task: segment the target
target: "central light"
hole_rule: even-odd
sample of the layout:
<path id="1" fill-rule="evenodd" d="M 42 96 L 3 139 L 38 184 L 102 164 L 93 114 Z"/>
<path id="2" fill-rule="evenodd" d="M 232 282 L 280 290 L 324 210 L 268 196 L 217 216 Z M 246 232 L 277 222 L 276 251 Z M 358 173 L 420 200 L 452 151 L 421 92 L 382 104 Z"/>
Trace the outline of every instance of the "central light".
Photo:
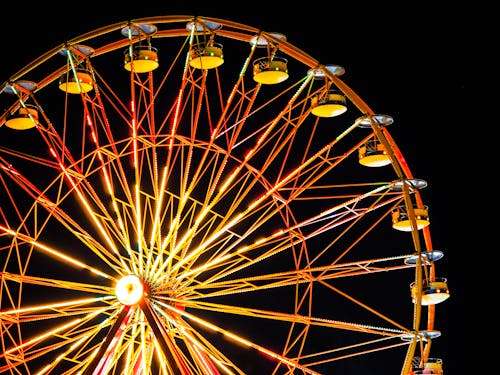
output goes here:
<path id="1" fill-rule="evenodd" d="M 122 304 L 127 305 L 133 305 L 139 302 L 143 296 L 144 292 L 144 287 L 142 281 L 137 276 L 133 275 L 128 275 L 121 278 L 117 283 L 115 290 L 116 295 L 118 299 Z"/>

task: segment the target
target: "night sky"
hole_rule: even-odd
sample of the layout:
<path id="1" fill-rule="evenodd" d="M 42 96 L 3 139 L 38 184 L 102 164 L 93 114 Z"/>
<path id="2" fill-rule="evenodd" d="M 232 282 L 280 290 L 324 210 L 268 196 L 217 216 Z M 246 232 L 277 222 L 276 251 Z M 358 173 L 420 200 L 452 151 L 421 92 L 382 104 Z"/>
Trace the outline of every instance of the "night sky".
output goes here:
<path id="1" fill-rule="evenodd" d="M 473 237 L 475 231 L 468 228 L 467 220 L 475 221 L 480 209 L 466 203 L 476 189 L 469 181 L 474 165 L 469 159 L 467 127 L 480 125 L 466 124 L 464 119 L 472 100 L 467 70 L 471 57 L 463 43 L 466 31 L 460 27 L 460 17 L 451 19 L 446 12 L 423 6 L 421 2 L 413 2 L 404 9 L 384 7 L 373 9 L 352 5 L 348 7 L 335 2 L 304 2 L 299 6 L 269 7 L 267 2 L 234 3 L 229 7 L 206 2 L 181 5 L 165 1 L 162 6 L 149 4 L 118 2 L 105 2 L 88 1 L 54 6 L 44 2 L 33 6 L 12 2 L 3 11 L 3 43 L 0 81 L 4 81 L 35 58 L 63 42 L 93 29 L 120 21 L 158 15 L 197 15 L 231 20 L 266 30 L 285 34 L 288 41 L 323 63 L 342 65 L 346 71 L 342 79 L 368 103 L 375 112 L 391 115 L 396 121 L 389 130 L 406 157 L 414 176 L 426 180 L 429 186 L 421 193 L 429 208 L 434 246 L 446 254 L 438 266 L 441 275 L 447 277 L 451 298 L 438 306 L 436 327 L 443 335 L 435 342 L 446 375 L 464 373 L 464 360 L 470 353 L 468 346 L 473 346 L 477 322 L 469 299 L 474 291 L 467 287 L 479 273 L 476 269 L 487 259 L 481 257 L 477 260 L 465 259 L 472 253 L 486 250 L 479 247 L 481 240 Z M 369 370 L 363 369 L 360 373 L 369 374 Z"/>

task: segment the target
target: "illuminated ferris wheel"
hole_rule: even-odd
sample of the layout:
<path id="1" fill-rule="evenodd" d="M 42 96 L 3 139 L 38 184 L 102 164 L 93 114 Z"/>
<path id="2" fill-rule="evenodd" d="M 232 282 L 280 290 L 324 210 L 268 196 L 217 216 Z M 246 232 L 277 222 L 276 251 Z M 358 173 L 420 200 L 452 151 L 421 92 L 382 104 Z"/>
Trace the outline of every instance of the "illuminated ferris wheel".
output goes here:
<path id="1" fill-rule="evenodd" d="M 431 343 L 441 334 L 434 326 L 436 305 L 449 297 L 447 280 L 436 275 L 436 263 L 444 254 L 432 247 L 428 209 L 420 195 L 427 181 L 414 177 L 390 132 L 393 117 L 375 112 L 342 80 L 343 66 L 321 63 L 290 43 L 284 35 L 213 17 L 163 16 L 112 24 L 67 41 L 27 65 L 1 86 L 1 99 L 8 109 L 0 118 L 0 312 L 1 334 L 0 374 L 334 374 L 368 364 L 403 374 L 442 373 L 441 359 L 431 353 Z"/>

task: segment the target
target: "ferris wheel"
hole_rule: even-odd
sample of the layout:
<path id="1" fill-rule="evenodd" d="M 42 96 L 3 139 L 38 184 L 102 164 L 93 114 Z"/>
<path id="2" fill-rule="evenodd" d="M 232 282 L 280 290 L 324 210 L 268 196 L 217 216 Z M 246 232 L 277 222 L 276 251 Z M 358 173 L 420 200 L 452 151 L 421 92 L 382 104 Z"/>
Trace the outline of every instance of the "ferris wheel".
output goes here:
<path id="1" fill-rule="evenodd" d="M 393 116 L 374 112 L 343 79 L 344 66 L 321 63 L 289 42 L 285 35 L 218 18 L 186 16 L 160 16 L 121 22 L 97 29 L 58 45 L 23 68 L 0 87 L 7 110 L 0 116 L 0 312 L 1 334 L 0 374 L 335 374 L 370 364 L 377 372 L 409 374 L 443 374 L 441 359 L 431 352 L 431 343 L 442 334 L 434 325 L 437 305 L 450 296 L 446 279 L 435 270 L 444 253 L 432 247 L 429 210 L 420 193 L 428 183 L 412 172 L 390 132 Z"/>

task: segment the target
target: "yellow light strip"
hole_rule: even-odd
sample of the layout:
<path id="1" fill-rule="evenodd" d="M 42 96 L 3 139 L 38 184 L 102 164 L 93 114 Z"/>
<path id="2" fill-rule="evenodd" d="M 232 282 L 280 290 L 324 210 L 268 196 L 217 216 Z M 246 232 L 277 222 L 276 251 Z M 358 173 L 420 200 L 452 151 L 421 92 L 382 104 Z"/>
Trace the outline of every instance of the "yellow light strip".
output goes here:
<path id="1" fill-rule="evenodd" d="M 75 183 L 72 178 L 68 171 L 63 164 L 59 162 L 59 166 L 67 179 L 68 179 L 74 190 L 77 194 L 81 202 L 84 206 L 89 215 L 108 244 L 115 254 L 117 254 L 120 260 L 122 265 L 126 271 L 126 272 L 130 273 L 128 266 L 124 263 L 123 259 L 120 254 L 114 243 L 112 242 L 107 233 L 104 229 L 102 225 L 97 219 L 94 213 L 86 199 L 81 191 Z"/>
<path id="2" fill-rule="evenodd" d="M 88 315 L 86 318 L 81 318 L 75 319 L 69 322 L 44 333 L 33 338 L 9 349 L 4 352 L 5 355 L 18 351 L 25 347 L 30 346 L 46 338 L 57 334 L 62 331 L 75 325 L 83 321 L 86 319 L 90 318 L 99 314 L 105 310 L 100 310 Z"/>
<path id="3" fill-rule="evenodd" d="M 103 153 L 100 148 L 97 137 L 95 134 L 94 130 L 92 130 L 93 138 L 96 148 L 98 158 L 102 166 L 101 171 L 105 181 L 106 188 L 108 192 L 111 197 L 114 211 L 117 217 L 118 228 L 122 236 L 123 242 L 127 244 L 127 251 L 132 260 L 131 250 L 129 244 L 128 237 L 127 237 L 120 211 L 119 211 L 116 203 L 116 199 L 113 187 L 109 173 L 108 169 L 105 164 L 103 156 Z M 94 129 L 94 125 L 91 118 L 89 114 L 87 114 L 87 125 L 92 129 Z"/>
<path id="4" fill-rule="evenodd" d="M 235 216 L 234 218 L 218 231 L 212 234 L 205 242 L 189 253 L 189 255 L 184 257 L 172 267 L 172 271 L 179 269 L 183 265 L 188 262 L 195 257 L 197 257 L 201 251 L 208 246 L 218 238 L 230 228 L 239 222 L 239 221 L 244 214 L 240 213 Z M 162 280 L 169 275 L 164 274 L 159 278 Z M 169 259 L 172 258 L 172 254 L 169 257 Z M 194 227 L 190 229 L 191 231 Z M 172 253 L 175 253 L 173 250 Z"/>
<path id="5" fill-rule="evenodd" d="M 151 232 L 149 244 L 152 249 L 155 241 L 155 237 L 160 234 L 160 216 L 162 212 L 162 208 L 167 179 L 168 169 L 167 165 L 163 170 L 161 182 L 159 188 L 159 196 L 156 203 L 156 208 L 153 220 L 153 226 Z"/>
<path id="6" fill-rule="evenodd" d="M 112 280 L 116 280 L 115 278 L 109 275 L 98 270 L 97 269 L 77 260 L 47 246 L 42 244 L 35 240 L 31 237 L 14 231 L 1 225 L 0 226 L 0 230 L 1 230 L 9 234 L 26 242 L 31 244 L 38 249 L 68 263 L 84 269 L 86 269 L 98 275 L 106 278 Z"/>
<path id="7" fill-rule="evenodd" d="M 116 298 L 115 296 L 104 296 L 102 297 L 74 300 L 57 303 L 47 304 L 22 308 L 19 309 L 5 310 L 0 311 L 0 317 L 4 315 L 17 314 L 22 314 L 28 312 L 39 311 L 46 310 L 55 309 L 67 306 L 78 305 L 86 304 L 95 302 L 105 300 Z"/>
<path id="8" fill-rule="evenodd" d="M 176 309 L 175 307 L 159 302 L 157 303 L 162 306 L 195 322 L 214 331 L 218 332 L 238 343 L 250 348 L 253 348 L 268 356 L 277 360 L 289 366 L 302 370 L 304 373 L 314 375 L 321 375 L 320 373 L 304 367 L 290 359 L 245 339 L 242 337 L 228 331 L 193 315 L 186 312 L 187 311 Z"/>

